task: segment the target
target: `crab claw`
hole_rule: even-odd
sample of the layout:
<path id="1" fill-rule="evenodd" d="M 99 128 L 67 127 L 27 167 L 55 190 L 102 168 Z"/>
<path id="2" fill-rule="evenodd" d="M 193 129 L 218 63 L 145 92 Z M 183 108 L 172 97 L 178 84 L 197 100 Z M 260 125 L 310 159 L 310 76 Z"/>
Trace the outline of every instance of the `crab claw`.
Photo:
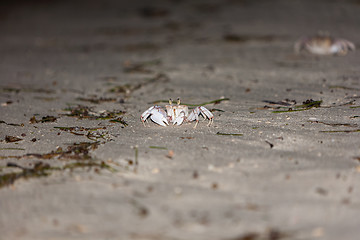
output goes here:
<path id="1" fill-rule="evenodd" d="M 201 106 L 194 108 L 192 112 L 189 115 L 187 119 L 188 121 L 192 121 L 196 120 L 196 123 L 194 127 L 195 129 L 199 120 L 199 115 L 201 114 L 205 119 L 208 118 L 210 120 L 208 124 L 209 127 L 213 121 L 214 116 L 213 115 L 208 109 L 202 106 Z"/>
<path id="2" fill-rule="evenodd" d="M 142 120 L 143 124 L 150 115 L 150 119 L 156 123 L 162 126 L 164 126 L 168 125 L 167 116 L 165 111 L 159 106 L 152 106 L 144 112 L 141 116 L 141 122 Z"/>
<path id="3" fill-rule="evenodd" d="M 347 40 L 343 39 L 336 39 L 334 44 L 332 45 L 331 50 L 334 53 L 340 55 L 345 55 L 350 51 L 355 51 L 356 47 L 355 47 L 354 43 L 351 42 Z"/>
<path id="4" fill-rule="evenodd" d="M 165 114 L 164 110 L 160 109 L 162 111 L 154 111 L 150 117 L 151 120 L 160 125 L 165 127 L 165 126 L 169 125 L 169 124 L 166 118 L 166 114 Z"/>
<path id="5" fill-rule="evenodd" d="M 185 119 L 185 114 L 182 110 L 182 113 L 181 111 L 178 117 L 177 116 L 173 123 L 173 125 L 178 124 L 176 125 L 181 125 Z"/>

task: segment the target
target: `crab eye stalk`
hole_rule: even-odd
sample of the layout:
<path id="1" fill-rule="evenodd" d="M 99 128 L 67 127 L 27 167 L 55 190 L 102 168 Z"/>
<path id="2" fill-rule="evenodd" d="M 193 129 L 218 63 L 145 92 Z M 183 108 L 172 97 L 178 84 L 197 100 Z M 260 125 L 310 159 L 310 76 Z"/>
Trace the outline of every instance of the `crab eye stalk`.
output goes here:
<path id="1" fill-rule="evenodd" d="M 172 105 L 172 99 L 170 97 L 169 102 L 169 104 Z"/>
<path id="2" fill-rule="evenodd" d="M 180 98 L 177 98 L 177 105 L 180 105 Z"/>

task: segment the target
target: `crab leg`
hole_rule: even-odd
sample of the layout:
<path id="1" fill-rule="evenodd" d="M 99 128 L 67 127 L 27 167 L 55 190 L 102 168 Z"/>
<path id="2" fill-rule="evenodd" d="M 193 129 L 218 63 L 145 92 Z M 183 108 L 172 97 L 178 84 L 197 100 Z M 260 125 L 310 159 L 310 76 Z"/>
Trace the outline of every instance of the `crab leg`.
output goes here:
<path id="1" fill-rule="evenodd" d="M 156 107 L 154 106 L 151 107 L 147 109 L 147 110 L 142 113 L 140 118 L 144 125 L 145 127 L 145 122 L 147 118 L 151 115 L 151 111 Z"/>
<path id="2" fill-rule="evenodd" d="M 201 113 L 204 117 L 205 118 L 207 117 L 210 121 L 209 120 L 208 126 L 210 126 L 213 122 L 214 115 L 206 108 L 201 106 L 199 107 L 201 112 Z"/>

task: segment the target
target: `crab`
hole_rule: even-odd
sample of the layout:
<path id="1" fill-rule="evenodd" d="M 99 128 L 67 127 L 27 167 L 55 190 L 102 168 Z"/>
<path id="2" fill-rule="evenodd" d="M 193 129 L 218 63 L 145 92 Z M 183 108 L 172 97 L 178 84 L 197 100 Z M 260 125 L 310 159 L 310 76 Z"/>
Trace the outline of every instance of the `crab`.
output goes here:
<path id="1" fill-rule="evenodd" d="M 142 113 L 141 120 L 145 127 L 145 122 L 149 117 L 154 122 L 164 127 L 169 125 L 169 122 L 177 125 L 181 125 L 184 121 L 185 122 L 197 121 L 194 127 L 195 129 L 199 121 L 199 115 L 203 115 L 204 119 L 209 119 L 208 127 L 212 124 L 214 116 L 208 109 L 202 106 L 198 106 L 193 109 L 189 112 L 188 106 L 180 104 L 180 100 L 178 97 L 177 101 L 177 105 L 173 105 L 172 100 L 169 100 L 169 105 L 165 106 L 166 111 L 160 106 L 152 106 Z"/>
<path id="2" fill-rule="evenodd" d="M 314 36 L 300 38 L 297 42 L 296 41 L 294 46 L 296 54 L 304 50 L 313 54 L 320 55 L 346 55 L 350 51 L 354 51 L 356 47 L 355 48 L 355 44 L 347 40 L 339 38 L 334 38 L 325 33 L 320 33 Z"/>

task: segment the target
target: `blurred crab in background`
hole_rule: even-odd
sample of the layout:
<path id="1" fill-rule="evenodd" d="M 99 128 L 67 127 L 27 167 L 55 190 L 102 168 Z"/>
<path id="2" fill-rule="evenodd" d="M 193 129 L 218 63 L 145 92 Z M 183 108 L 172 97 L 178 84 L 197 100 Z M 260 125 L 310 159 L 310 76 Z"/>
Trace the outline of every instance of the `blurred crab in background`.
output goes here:
<path id="1" fill-rule="evenodd" d="M 335 38 L 331 37 L 328 33 L 321 32 L 314 36 L 303 37 L 296 41 L 294 47 L 296 53 L 300 53 L 302 51 L 306 51 L 318 55 L 346 55 L 350 51 L 354 51 L 356 47 L 355 48 L 355 44 L 347 40 L 339 38 Z"/>
<path id="2" fill-rule="evenodd" d="M 169 105 L 166 105 L 165 108 L 166 110 L 159 106 L 153 106 L 149 108 L 144 112 L 143 112 L 141 116 L 141 120 L 145 127 L 145 122 L 149 117 L 154 122 L 162 126 L 166 126 L 169 125 L 169 122 L 177 125 L 181 125 L 184 121 L 185 122 L 197 121 L 194 127 L 195 129 L 199 121 L 199 115 L 202 115 L 206 120 L 208 117 L 209 121 L 208 126 L 210 126 L 213 121 L 214 116 L 208 109 L 202 106 L 195 107 L 189 114 L 188 106 L 180 104 L 180 98 L 177 99 L 177 104 L 173 106 L 171 98 L 169 101 Z"/>

